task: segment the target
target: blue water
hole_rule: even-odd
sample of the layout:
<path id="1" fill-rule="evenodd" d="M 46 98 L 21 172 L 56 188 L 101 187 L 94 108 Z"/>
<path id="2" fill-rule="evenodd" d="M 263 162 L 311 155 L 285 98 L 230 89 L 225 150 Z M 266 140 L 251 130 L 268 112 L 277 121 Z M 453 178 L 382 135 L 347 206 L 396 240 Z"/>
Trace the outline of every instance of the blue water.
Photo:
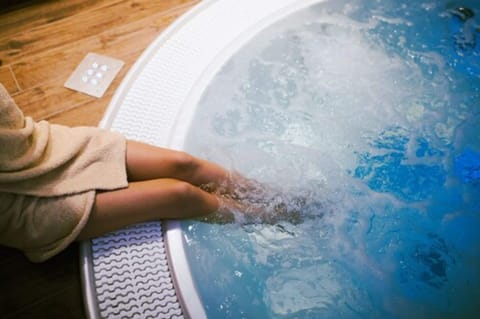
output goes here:
<path id="1" fill-rule="evenodd" d="M 230 59 L 216 76 L 202 97 L 187 143 L 187 151 L 223 164 L 271 187 L 270 197 L 288 202 L 300 197 L 306 199 L 301 211 L 303 223 L 281 221 L 274 225 L 232 223 L 223 225 L 194 221 L 183 222 L 193 274 L 210 318 L 479 318 L 480 308 L 480 3 L 476 1 L 327 1 L 295 14 L 263 31 Z"/>

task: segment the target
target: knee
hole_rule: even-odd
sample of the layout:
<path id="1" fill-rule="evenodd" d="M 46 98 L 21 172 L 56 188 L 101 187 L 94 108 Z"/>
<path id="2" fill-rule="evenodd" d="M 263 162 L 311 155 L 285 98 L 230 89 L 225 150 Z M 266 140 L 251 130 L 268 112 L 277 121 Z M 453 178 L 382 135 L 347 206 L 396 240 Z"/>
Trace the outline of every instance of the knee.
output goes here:
<path id="1" fill-rule="evenodd" d="M 169 191 L 171 198 L 175 200 L 178 203 L 187 202 L 193 197 L 195 197 L 196 193 L 196 187 L 191 184 L 190 183 L 178 180 L 173 180 L 171 185 L 169 185 Z"/>
<path id="2" fill-rule="evenodd" d="M 196 172 L 199 166 L 198 160 L 193 156 L 185 152 L 178 152 L 173 158 L 173 166 L 176 172 L 176 176 L 180 176 L 186 179 L 192 177 Z"/>
<path id="3" fill-rule="evenodd" d="M 219 205 L 218 199 L 214 196 L 203 191 L 199 188 L 187 182 L 176 179 L 159 179 L 142 183 L 146 185 L 146 188 L 151 190 L 152 200 L 155 203 L 153 208 L 155 213 L 162 212 L 168 214 L 158 218 L 181 218 L 199 216 L 216 211 Z"/>

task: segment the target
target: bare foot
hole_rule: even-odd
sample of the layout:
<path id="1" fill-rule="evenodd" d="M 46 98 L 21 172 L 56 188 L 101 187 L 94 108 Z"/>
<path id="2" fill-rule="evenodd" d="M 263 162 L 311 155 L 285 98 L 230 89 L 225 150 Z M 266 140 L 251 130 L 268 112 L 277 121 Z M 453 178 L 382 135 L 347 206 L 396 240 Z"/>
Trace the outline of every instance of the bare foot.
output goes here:
<path id="1" fill-rule="evenodd" d="M 300 199 L 296 202 L 288 202 L 290 203 L 281 202 L 277 199 L 273 202 L 263 201 L 257 202 L 246 199 L 242 200 L 237 200 L 227 197 L 219 197 L 220 205 L 218 211 L 202 219 L 203 221 L 219 223 L 229 223 L 236 222 L 242 224 L 255 224 L 257 223 L 276 224 L 282 221 L 286 221 L 296 225 L 303 222 L 303 218 L 301 208 L 305 205 L 305 201 Z"/>
<path id="2" fill-rule="evenodd" d="M 302 197 L 293 197 L 290 195 L 274 189 L 253 179 L 246 178 L 238 172 L 232 171 L 229 175 L 225 182 L 220 185 L 209 184 L 200 186 L 204 190 L 216 194 L 219 200 L 220 204 L 218 211 L 202 219 L 209 222 L 224 223 L 238 222 L 242 224 L 261 223 L 275 224 L 281 221 L 287 221 L 295 225 L 303 222 L 302 209 L 306 204 L 306 199 Z"/>

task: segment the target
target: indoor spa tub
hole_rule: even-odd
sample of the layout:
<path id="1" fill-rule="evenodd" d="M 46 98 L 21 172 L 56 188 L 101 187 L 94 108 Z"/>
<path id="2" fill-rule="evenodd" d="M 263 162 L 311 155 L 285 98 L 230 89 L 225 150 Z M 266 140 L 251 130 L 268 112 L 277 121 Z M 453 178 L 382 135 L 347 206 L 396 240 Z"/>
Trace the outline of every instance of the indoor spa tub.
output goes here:
<path id="1" fill-rule="evenodd" d="M 475 318 L 480 310 L 480 17 L 479 1 L 257 0 L 205 0 L 164 31 L 147 49 L 120 85 L 100 126 L 124 133 L 129 138 L 185 151 L 216 162 L 265 184 L 265 192 L 249 195 L 254 203 L 273 216 L 280 207 L 295 212 L 296 219 L 280 218 L 274 222 L 244 221 L 240 216 L 236 221 L 224 224 L 195 220 L 142 223 L 83 243 L 81 259 L 85 301 L 89 318 Z"/>

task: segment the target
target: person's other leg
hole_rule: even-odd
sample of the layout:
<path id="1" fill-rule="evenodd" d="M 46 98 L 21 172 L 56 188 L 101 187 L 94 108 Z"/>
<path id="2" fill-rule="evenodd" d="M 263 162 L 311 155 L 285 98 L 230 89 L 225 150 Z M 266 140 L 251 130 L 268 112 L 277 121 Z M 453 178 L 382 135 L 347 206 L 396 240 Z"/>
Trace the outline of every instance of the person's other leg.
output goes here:
<path id="1" fill-rule="evenodd" d="M 186 182 L 173 179 L 158 179 L 154 180 L 130 183 L 128 188 L 118 190 L 97 193 L 95 204 L 88 221 L 77 239 L 83 240 L 101 235 L 120 228 L 133 224 L 152 220 L 189 218 L 209 215 L 219 209 L 220 204 L 217 197 L 200 189 Z"/>
<path id="2" fill-rule="evenodd" d="M 211 162 L 197 158 L 184 152 L 177 151 L 154 146 L 133 141 L 127 141 L 127 154 L 126 156 L 127 170 L 129 181 L 141 181 L 162 178 L 171 178 L 181 180 L 197 186 L 213 183 L 218 185 L 226 181 L 229 175 L 228 171 L 220 166 Z"/>
<path id="3" fill-rule="evenodd" d="M 247 198 L 254 194 L 260 195 L 264 190 L 264 186 L 254 180 L 246 178 L 234 171 L 229 171 L 219 165 L 212 162 L 197 158 L 187 153 L 163 148 L 133 141 L 127 141 L 127 170 L 129 181 L 140 181 L 161 178 L 173 178 L 185 181 L 195 186 L 202 186 L 203 189 L 211 192 L 219 190 L 221 194 L 226 194 L 236 199 Z"/>

